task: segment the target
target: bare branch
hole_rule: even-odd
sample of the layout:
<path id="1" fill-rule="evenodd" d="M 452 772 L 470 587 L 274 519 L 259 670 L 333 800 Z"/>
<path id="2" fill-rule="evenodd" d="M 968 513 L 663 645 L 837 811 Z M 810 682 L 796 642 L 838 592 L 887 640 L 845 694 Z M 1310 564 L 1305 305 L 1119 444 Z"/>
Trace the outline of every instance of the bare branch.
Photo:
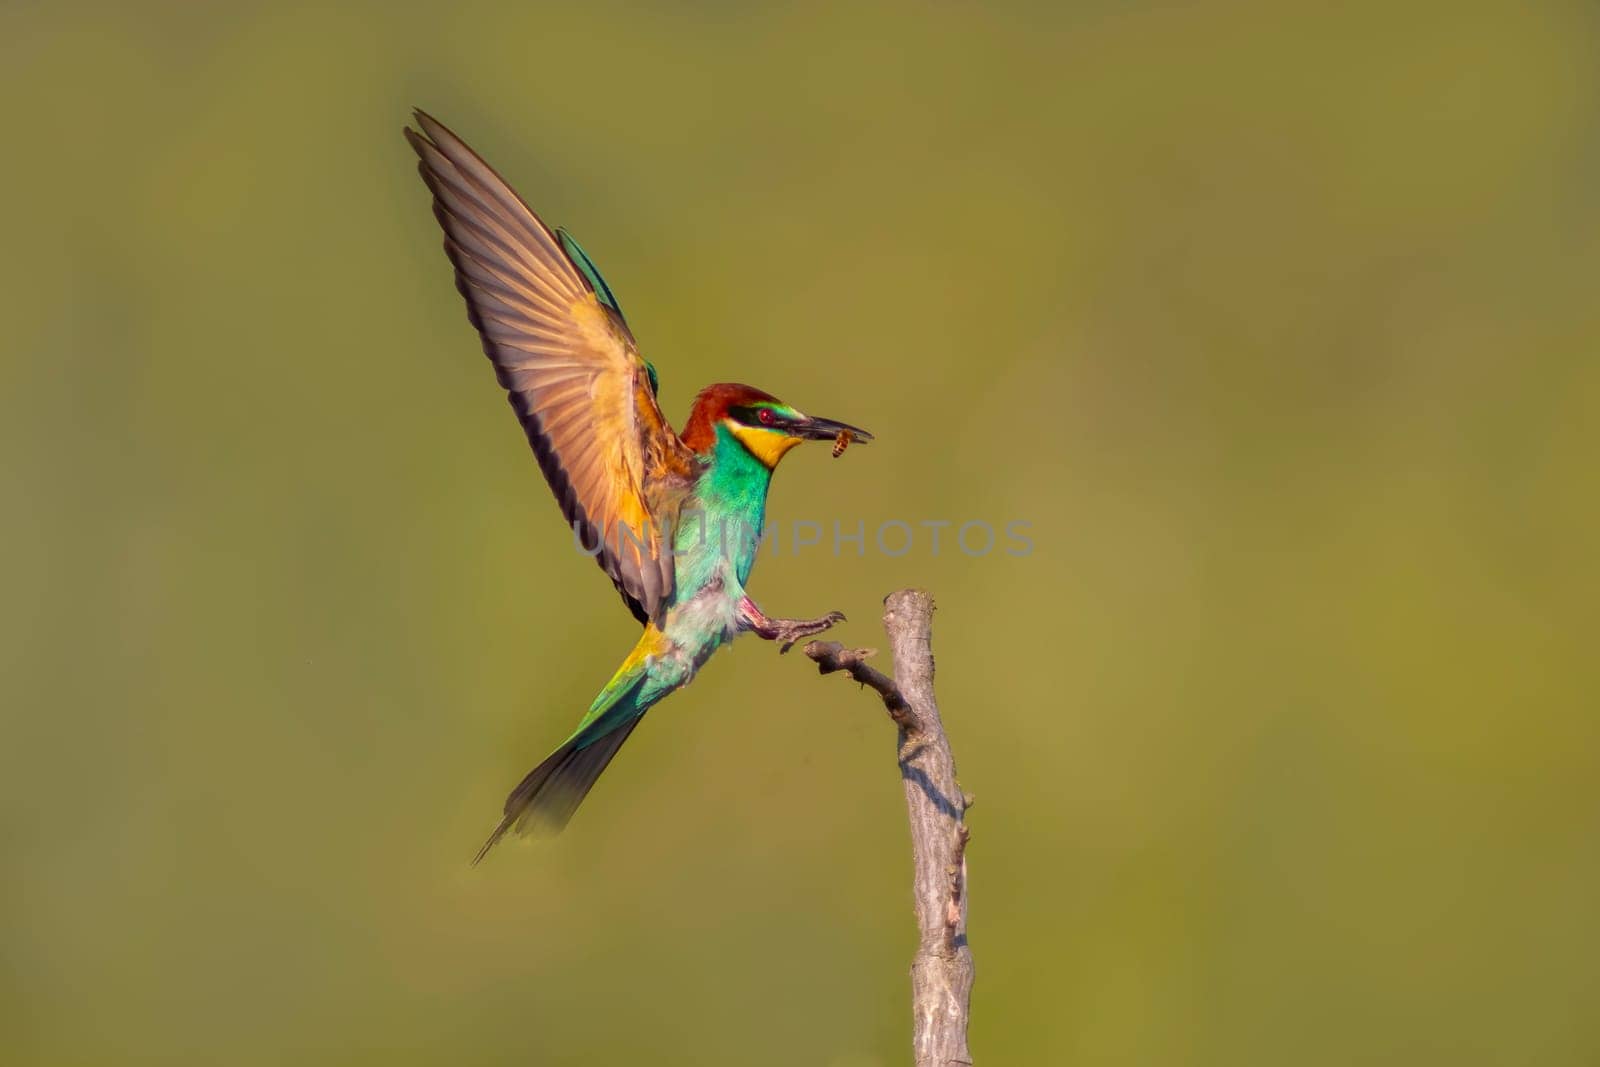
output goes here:
<path id="1" fill-rule="evenodd" d="M 883 620 L 894 654 L 896 677 L 892 679 L 865 663 L 872 650 L 846 648 L 836 642 L 811 641 L 804 650 L 824 674 L 843 671 L 878 694 L 898 727 L 897 750 L 913 845 L 915 909 L 920 938 L 912 966 L 915 1064 L 919 1067 L 949 1067 L 972 1064 L 967 1032 L 974 967 L 966 930 L 968 906 L 966 848 L 970 835 L 963 818 L 972 800 L 961 791 L 933 689 L 934 664 L 931 649 L 932 597 L 924 591 L 907 589 L 889 595 Z"/>

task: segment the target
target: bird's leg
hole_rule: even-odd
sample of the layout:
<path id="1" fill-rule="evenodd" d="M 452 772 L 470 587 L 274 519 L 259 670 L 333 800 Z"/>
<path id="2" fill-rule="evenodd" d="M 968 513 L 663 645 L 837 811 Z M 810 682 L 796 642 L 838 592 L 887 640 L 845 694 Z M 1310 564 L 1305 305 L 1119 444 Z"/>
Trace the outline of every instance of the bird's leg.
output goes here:
<path id="1" fill-rule="evenodd" d="M 823 632 L 836 623 L 846 620 L 842 612 L 832 611 L 821 617 L 809 620 L 772 618 L 765 616 L 749 596 L 741 598 L 739 606 L 740 614 L 745 626 L 763 639 L 780 641 L 779 654 L 788 652 L 798 640 Z"/>

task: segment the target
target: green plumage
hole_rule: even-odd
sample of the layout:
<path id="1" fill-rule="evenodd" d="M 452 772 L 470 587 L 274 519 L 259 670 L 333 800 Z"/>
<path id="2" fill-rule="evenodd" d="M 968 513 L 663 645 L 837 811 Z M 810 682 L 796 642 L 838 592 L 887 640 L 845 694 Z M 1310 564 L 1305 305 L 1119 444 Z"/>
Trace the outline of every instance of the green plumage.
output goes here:
<path id="1" fill-rule="evenodd" d="M 616 312 L 620 316 L 624 315 L 611 290 L 596 266 L 569 231 L 558 227 L 556 231 L 563 249 L 584 276 L 602 303 Z"/>

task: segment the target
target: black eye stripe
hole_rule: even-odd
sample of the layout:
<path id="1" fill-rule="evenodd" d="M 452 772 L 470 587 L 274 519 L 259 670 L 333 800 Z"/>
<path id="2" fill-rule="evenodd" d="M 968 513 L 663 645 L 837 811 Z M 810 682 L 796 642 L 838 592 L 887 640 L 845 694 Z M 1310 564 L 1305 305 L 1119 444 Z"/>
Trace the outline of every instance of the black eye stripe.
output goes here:
<path id="1" fill-rule="evenodd" d="M 750 406 L 736 406 L 728 408 L 728 414 L 736 421 L 744 425 L 755 427 L 770 427 L 779 424 L 779 417 L 771 408 Z"/>

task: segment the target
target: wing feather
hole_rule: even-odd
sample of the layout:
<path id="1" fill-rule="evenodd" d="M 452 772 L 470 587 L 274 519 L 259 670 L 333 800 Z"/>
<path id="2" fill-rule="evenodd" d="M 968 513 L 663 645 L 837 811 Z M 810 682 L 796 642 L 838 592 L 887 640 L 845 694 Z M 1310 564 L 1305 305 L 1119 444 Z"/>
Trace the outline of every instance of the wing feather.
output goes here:
<path id="1" fill-rule="evenodd" d="M 661 543 L 661 531 L 675 526 L 678 504 L 699 469 L 693 455 L 666 423 L 655 401 L 649 370 L 607 290 L 604 304 L 585 271 L 568 256 L 560 239 L 483 160 L 447 128 L 419 110 L 420 133 L 407 128 L 406 136 L 419 158 L 419 170 L 434 199 L 434 208 L 467 310 L 562 511 L 589 548 L 602 541 L 596 557 L 640 622 L 658 618 L 673 589 L 672 559 Z"/>

